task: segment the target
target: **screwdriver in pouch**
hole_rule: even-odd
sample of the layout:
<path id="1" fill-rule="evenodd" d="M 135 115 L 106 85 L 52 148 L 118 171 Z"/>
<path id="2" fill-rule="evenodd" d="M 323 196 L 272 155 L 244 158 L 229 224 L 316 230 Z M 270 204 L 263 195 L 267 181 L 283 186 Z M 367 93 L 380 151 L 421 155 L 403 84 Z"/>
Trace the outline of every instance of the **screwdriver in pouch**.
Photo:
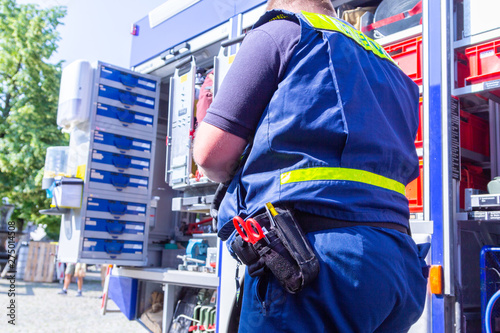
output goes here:
<path id="1" fill-rule="evenodd" d="M 278 214 L 271 202 L 269 202 L 265 204 L 265 206 L 266 212 L 270 221 L 271 226 L 274 228 L 276 227 L 276 226 L 274 218 Z"/>

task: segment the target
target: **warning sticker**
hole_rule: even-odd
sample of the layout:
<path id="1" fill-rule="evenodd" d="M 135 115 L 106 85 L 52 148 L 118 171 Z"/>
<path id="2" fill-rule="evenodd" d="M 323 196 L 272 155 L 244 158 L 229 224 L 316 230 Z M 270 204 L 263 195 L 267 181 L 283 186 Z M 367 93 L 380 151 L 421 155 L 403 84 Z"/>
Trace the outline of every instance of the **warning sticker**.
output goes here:
<path id="1" fill-rule="evenodd" d="M 129 205 L 127 205 L 127 210 L 131 211 L 144 212 L 145 212 L 145 207 Z"/>
<path id="2" fill-rule="evenodd" d="M 142 248 L 142 244 L 124 244 L 124 248 L 134 249 L 138 249 L 141 250 Z"/>
<path id="3" fill-rule="evenodd" d="M 149 162 L 145 161 L 137 160 L 132 159 L 134 160 L 131 160 L 131 163 L 134 164 L 147 167 L 149 166 Z"/>
<path id="4" fill-rule="evenodd" d="M 147 180 L 140 179 L 134 178 L 130 178 L 130 182 L 133 183 L 145 185 L 147 185 Z"/>
<path id="5" fill-rule="evenodd" d="M 138 120 L 144 121 L 150 123 L 154 122 L 152 117 L 148 117 L 137 115 L 135 115 L 135 119 Z"/>
<path id="6" fill-rule="evenodd" d="M 133 145 L 135 146 L 144 148 L 148 149 L 152 146 L 150 144 L 136 141 L 133 141 Z"/>
<path id="7" fill-rule="evenodd" d="M 141 86 L 146 86 L 150 88 L 154 88 L 157 86 L 154 83 L 142 80 L 138 80 L 138 84 L 143 85 Z"/>
<path id="8" fill-rule="evenodd" d="M 494 50 L 490 50 L 482 52 L 479 55 L 481 59 L 484 58 L 494 56 L 495 54 Z"/>

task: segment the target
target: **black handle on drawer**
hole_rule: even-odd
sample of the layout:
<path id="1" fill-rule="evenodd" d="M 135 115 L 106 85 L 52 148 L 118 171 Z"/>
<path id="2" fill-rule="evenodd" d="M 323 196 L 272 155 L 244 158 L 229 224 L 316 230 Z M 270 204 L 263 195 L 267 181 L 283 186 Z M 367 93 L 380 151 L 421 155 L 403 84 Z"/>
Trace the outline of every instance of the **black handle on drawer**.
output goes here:
<path id="1" fill-rule="evenodd" d="M 105 240 L 104 249 L 106 253 L 111 254 L 118 254 L 122 253 L 124 243 L 123 241 Z"/>

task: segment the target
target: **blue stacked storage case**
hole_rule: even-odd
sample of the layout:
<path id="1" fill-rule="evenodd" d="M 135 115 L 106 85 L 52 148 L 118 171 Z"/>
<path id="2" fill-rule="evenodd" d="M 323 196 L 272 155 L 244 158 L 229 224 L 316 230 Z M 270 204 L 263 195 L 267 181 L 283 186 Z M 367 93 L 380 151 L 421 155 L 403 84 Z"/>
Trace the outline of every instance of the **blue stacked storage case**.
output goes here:
<path id="1" fill-rule="evenodd" d="M 138 73 L 99 62 L 96 69 L 91 117 L 90 152 L 86 169 L 82 215 L 83 220 L 80 247 L 80 257 L 84 262 L 126 265 L 131 266 L 145 266 L 147 262 L 148 235 L 154 214 L 150 206 L 152 189 L 152 175 L 155 156 L 156 132 L 158 117 L 159 95 L 159 79 L 153 76 Z"/>

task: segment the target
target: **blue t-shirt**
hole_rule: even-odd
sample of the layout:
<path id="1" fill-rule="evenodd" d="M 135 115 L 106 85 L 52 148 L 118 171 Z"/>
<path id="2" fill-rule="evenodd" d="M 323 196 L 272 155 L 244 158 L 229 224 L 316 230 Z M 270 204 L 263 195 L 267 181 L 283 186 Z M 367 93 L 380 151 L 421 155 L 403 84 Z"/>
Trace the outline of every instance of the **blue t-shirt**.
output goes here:
<path id="1" fill-rule="evenodd" d="M 245 38 L 235 59 L 203 121 L 230 133 L 247 140 L 255 133 L 259 120 L 277 88 L 286 70 L 287 65 L 300 38 L 300 27 L 298 23 L 286 20 L 276 20 L 265 24 L 249 32 Z"/>

